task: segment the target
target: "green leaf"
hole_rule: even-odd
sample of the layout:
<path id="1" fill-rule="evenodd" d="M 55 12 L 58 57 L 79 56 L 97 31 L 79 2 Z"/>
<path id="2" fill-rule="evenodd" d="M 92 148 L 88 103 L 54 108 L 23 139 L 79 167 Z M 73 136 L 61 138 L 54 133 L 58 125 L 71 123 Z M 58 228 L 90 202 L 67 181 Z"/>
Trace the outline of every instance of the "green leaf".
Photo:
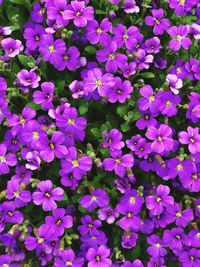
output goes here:
<path id="1" fill-rule="evenodd" d="M 41 109 L 41 106 L 36 104 L 33 102 L 29 102 L 27 105 L 33 109 L 36 110 L 36 111 Z"/>
<path id="2" fill-rule="evenodd" d="M 92 135 L 98 138 L 102 137 L 101 136 L 101 133 L 99 129 L 100 128 L 93 128 L 89 131 L 91 131 Z"/>
<path id="3" fill-rule="evenodd" d="M 120 117 L 124 117 L 127 112 L 128 112 L 129 108 L 127 105 L 119 105 L 121 106 L 117 106 L 117 113 Z"/>
<path id="4" fill-rule="evenodd" d="M 126 122 L 122 124 L 121 125 L 121 130 L 124 132 L 126 132 L 130 130 L 130 125 Z"/>
<path id="5" fill-rule="evenodd" d="M 90 54 L 96 54 L 96 50 L 94 46 L 87 46 L 84 50 Z"/>
<path id="6" fill-rule="evenodd" d="M 11 3 L 20 4 L 24 5 L 27 4 L 28 1 L 26 0 L 10 0 Z"/>
<path id="7" fill-rule="evenodd" d="M 149 79 L 156 77 L 155 76 L 152 72 L 142 72 L 144 73 L 141 73 L 138 75 L 144 78 Z"/>
<path id="8" fill-rule="evenodd" d="M 79 107 L 79 111 L 80 115 L 81 115 L 85 114 L 88 110 L 88 103 L 86 104 L 84 104 Z"/>
<path id="9" fill-rule="evenodd" d="M 105 11 L 97 9 L 96 11 L 95 9 L 95 13 L 98 15 L 105 15 L 107 13 Z"/>
<path id="10" fill-rule="evenodd" d="M 18 55 L 19 60 L 20 62 L 23 66 L 28 67 L 34 68 L 35 66 L 35 60 L 32 56 L 28 57 L 24 55 Z"/>

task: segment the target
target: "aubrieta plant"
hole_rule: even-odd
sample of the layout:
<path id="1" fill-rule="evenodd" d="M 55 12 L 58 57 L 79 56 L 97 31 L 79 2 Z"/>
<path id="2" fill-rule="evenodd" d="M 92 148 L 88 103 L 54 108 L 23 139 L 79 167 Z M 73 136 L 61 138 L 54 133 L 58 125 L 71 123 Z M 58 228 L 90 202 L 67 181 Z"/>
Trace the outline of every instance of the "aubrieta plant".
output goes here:
<path id="1" fill-rule="evenodd" d="M 0 0 L 0 267 L 200 267 L 200 55 L 200 0 L 32 0 Z"/>

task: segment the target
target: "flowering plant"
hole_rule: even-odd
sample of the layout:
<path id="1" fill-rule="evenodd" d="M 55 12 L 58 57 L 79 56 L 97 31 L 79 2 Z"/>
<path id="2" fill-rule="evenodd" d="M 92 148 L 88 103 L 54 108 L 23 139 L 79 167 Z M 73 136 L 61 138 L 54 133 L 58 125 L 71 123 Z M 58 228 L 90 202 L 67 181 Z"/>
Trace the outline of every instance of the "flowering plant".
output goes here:
<path id="1" fill-rule="evenodd" d="M 65 0 L 0 0 L 0 171 L 0 267 L 35 267 L 39 266 L 72 267 L 200 267 L 200 131 L 200 55 L 199 51 L 200 29 L 200 0 L 194 0 Z"/>

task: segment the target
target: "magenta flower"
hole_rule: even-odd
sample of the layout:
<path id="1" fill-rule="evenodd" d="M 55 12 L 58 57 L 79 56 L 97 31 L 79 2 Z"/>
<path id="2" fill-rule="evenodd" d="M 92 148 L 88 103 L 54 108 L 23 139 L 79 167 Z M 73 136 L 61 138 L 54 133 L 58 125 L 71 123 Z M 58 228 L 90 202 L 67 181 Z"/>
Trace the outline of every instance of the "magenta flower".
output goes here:
<path id="1" fill-rule="evenodd" d="M 57 207 L 57 205 L 55 201 L 59 201 L 63 200 L 64 196 L 64 192 L 62 188 L 58 187 L 57 187 L 53 189 L 53 185 L 51 181 L 49 180 L 45 180 L 47 181 L 41 181 L 38 185 L 38 186 L 37 190 L 33 193 L 32 197 L 33 199 L 33 203 L 38 206 L 38 205 L 42 205 L 43 210 L 46 211 L 51 211 L 56 209 Z"/>
<path id="2" fill-rule="evenodd" d="M 194 154 L 198 152 L 200 152 L 200 139 L 199 128 L 195 127 L 196 128 L 193 128 L 190 126 L 187 127 L 187 132 L 183 131 L 182 130 L 179 134 L 179 140 L 181 144 L 188 144 L 188 148 L 191 153 Z"/>
<path id="3" fill-rule="evenodd" d="M 80 179 L 89 171 L 91 170 L 92 166 L 92 160 L 90 157 L 82 155 L 83 156 L 78 156 L 78 155 L 77 151 L 75 147 L 69 147 L 68 150 L 68 154 L 64 156 L 66 157 L 61 161 L 61 168 L 62 166 L 61 172 L 68 175 L 71 174 L 72 174 L 74 178 L 79 180 Z"/>
<path id="4" fill-rule="evenodd" d="M 55 257 L 55 267 L 82 267 L 84 263 L 84 259 L 82 258 L 76 258 L 75 255 L 74 251 L 71 249 L 65 249 L 67 250 L 62 250 L 59 257 Z"/>
<path id="5" fill-rule="evenodd" d="M 64 233 L 65 228 L 67 229 L 72 227 L 73 225 L 73 220 L 72 216 L 68 215 L 65 214 L 65 209 L 63 208 L 58 208 L 54 210 L 53 211 L 53 216 L 46 216 L 45 221 L 46 224 L 54 227 L 55 231 L 55 234 L 58 236 L 62 236 Z"/>
<path id="6" fill-rule="evenodd" d="M 53 20 L 55 20 L 57 25 L 61 27 L 61 26 L 65 26 L 67 25 L 69 21 L 63 18 L 64 11 L 67 9 L 67 0 L 54 0 L 51 5 L 48 6 L 47 11 L 47 15 L 48 19 Z"/>
<path id="7" fill-rule="evenodd" d="M 104 159 L 103 164 L 106 171 L 112 171 L 114 170 L 116 174 L 120 177 L 124 177 L 126 173 L 127 168 L 129 168 L 133 167 L 134 161 L 134 159 L 132 155 L 130 154 L 126 154 L 122 156 L 122 151 L 118 151 L 116 152 L 111 152 L 111 156 L 112 154 L 113 158 L 108 158 Z"/>
<path id="8" fill-rule="evenodd" d="M 151 145 L 152 152 L 153 151 L 158 153 L 162 153 L 164 151 L 170 151 L 173 149 L 174 143 L 173 139 L 171 138 L 172 134 L 172 129 L 167 125 L 163 124 L 162 123 L 158 129 L 157 130 L 154 126 L 150 126 L 147 130 L 146 135 L 146 137 L 153 141 Z"/>
<path id="9" fill-rule="evenodd" d="M 96 55 L 98 62 L 106 62 L 105 67 L 106 71 L 116 73 L 118 69 L 119 67 L 120 69 L 121 65 L 125 64 L 127 60 L 127 56 L 123 54 L 116 53 L 117 51 L 117 43 L 113 41 L 108 44 L 105 49 L 99 50 L 97 51 Z"/>
<path id="10" fill-rule="evenodd" d="M 68 48 L 68 49 L 65 53 L 61 54 L 62 60 L 63 61 L 60 61 L 56 62 L 55 66 L 58 70 L 62 71 L 66 68 L 72 71 L 80 67 L 81 66 L 80 57 L 80 53 L 77 47 L 76 46 L 72 46 Z"/>
<path id="11" fill-rule="evenodd" d="M 121 103 L 124 103 L 127 99 L 131 98 L 131 93 L 133 92 L 133 88 L 129 80 L 122 81 L 121 78 L 117 77 L 115 79 L 115 85 L 111 88 L 108 91 L 108 98 L 109 102 L 114 103 L 118 101 Z"/>
<path id="12" fill-rule="evenodd" d="M 163 240 L 161 240 L 159 236 L 154 234 L 150 236 L 147 239 L 148 244 L 152 245 L 148 247 L 147 250 L 148 254 L 154 257 L 158 257 L 165 256 L 167 253 L 166 249 L 164 248 L 164 244 Z"/>
<path id="13" fill-rule="evenodd" d="M 186 50 L 190 49 L 189 48 L 192 44 L 192 42 L 187 36 L 189 32 L 187 26 L 181 25 L 179 26 L 174 26 L 170 27 L 167 31 L 168 34 L 173 37 L 173 41 L 172 39 L 169 43 L 169 48 L 174 51 L 178 51 L 182 47 Z"/>
<path id="14" fill-rule="evenodd" d="M 63 17 L 65 20 L 69 20 L 73 19 L 74 21 L 74 25 L 78 27 L 84 27 L 87 25 L 88 21 L 93 20 L 93 15 L 94 11 L 92 6 L 85 7 L 85 2 L 83 1 L 72 1 L 70 5 L 68 5 L 66 9 L 63 13 Z"/>
<path id="15" fill-rule="evenodd" d="M 157 187 L 155 195 L 149 196 L 147 196 L 145 200 L 146 202 L 146 208 L 150 210 L 151 214 L 156 215 L 160 215 L 163 211 L 164 207 L 167 207 L 174 204 L 174 200 L 172 196 L 168 196 L 170 191 L 170 188 L 161 184 Z"/>
<path id="16" fill-rule="evenodd" d="M 156 35 L 161 35 L 169 28 L 170 24 L 170 23 L 169 19 L 167 19 L 163 18 L 164 14 L 164 10 L 161 8 L 159 9 L 155 9 L 151 10 L 152 16 L 147 16 L 145 19 L 145 21 L 148 26 L 153 26 L 153 33 Z"/>
<path id="17" fill-rule="evenodd" d="M 52 64 L 60 64 L 57 62 L 60 62 L 62 60 L 61 55 L 62 54 L 66 51 L 66 47 L 65 42 L 61 39 L 57 39 L 55 42 L 52 34 L 43 34 L 39 46 L 39 52 L 40 52 L 42 56 L 44 61 L 48 61 Z"/>
<path id="18" fill-rule="evenodd" d="M 19 40 L 15 40 L 9 37 L 9 38 L 4 39 L 1 41 L 1 45 L 5 52 L 8 57 L 13 58 L 17 55 L 22 51 L 23 51 L 24 48 L 21 41 Z"/>
<path id="19" fill-rule="evenodd" d="M 103 145 L 102 145 L 104 148 L 109 147 L 111 151 L 114 150 L 121 150 L 125 145 L 123 141 L 121 141 L 123 137 L 122 133 L 116 129 L 115 128 L 113 129 L 108 133 L 107 131 L 103 131 L 103 134 L 107 137 L 104 140 Z"/>
<path id="20" fill-rule="evenodd" d="M 37 145 L 39 149 L 41 158 L 45 161 L 47 162 L 51 162 L 53 161 L 55 156 L 60 159 L 65 157 L 68 152 L 67 148 L 64 144 L 65 140 L 64 134 L 61 132 L 57 131 L 55 132 L 54 132 L 50 140 L 46 137 L 40 139 Z"/>
<path id="21" fill-rule="evenodd" d="M 39 46 L 40 41 L 43 34 L 45 34 L 45 30 L 43 26 L 39 25 L 36 25 L 32 27 L 27 27 L 24 31 L 24 37 L 26 40 L 26 44 L 27 48 L 33 51 Z"/>
<path id="22" fill-rule="evenodd" d="M 140 9 L 139 8 L 136 4 L 136 1 L 134 0 L 125 0 L 122 6 L 122 7 L 126 13 L 130 14 L 135 13 L 139 13 Z"/>
<path id="23" fill-rule="evenodd" d="M 80 203 L 82 207 L 83 207 L 89 211 L 91 211 L 97 208 L 97 207 L 106 208 L 109 202 L 109 198 L 104 190 L 100 189 L 96 189 L 90 194 L 92 195 L 86 195 L 82 197 L 81 196 Z"/>
<path id="24" fill-rule="evenodd" d="M 54 91 L 54 84 L 51 82 L 43 82 L 41 85 L 42 92 L 38 90 L 33 93 L 33 97 L 34 103 L 38 104 L 42 104 L 42 108 L 45 109 L 49 110 L 49 109 L 53 108 L 52 99 L 53 101 Z"/>
<path id="25" fill-rule="evenodd" d="M 89 262 L 88 265 L 88 267 L 110 267 L 112 263 L 112 261 L 108 258 L 110 254 L 110 250 L 108 249 L 103 245 L 101 245 L 101 246 L 95 249 L 96 248 L 89 248 L 89 250 L 87 252 L 86 257 Z"/>
<path id="26" fill-rule="evenodd" d="M 22 69 L 19 73 L 18 71 L 17 78 L 17 82 L 20 86 L 24 87 L 33 88 L 37 88 L 39 86 L 39 82 L 41 79 L 35 72 L 33 69 L 29 71 L 28 71 L 24 69 Z"/>
<path id="27" fill-rule="evenodd" d="M 183 83 L 182 80 L 175 75 L 173 74 L 169 74 L 166 76 L 166 80 L 168 84 L 171 91 L 175 94 L 179 94 L 179 89 L 183 87 Z"/>
<path id="28" fill-rule="evenodd" d="M 84 90 L 87 92 L 92 92 L 96 90 L 96 88 L 100 96 L 104 97 L 108 95 L 109 89 L 113 88 L 115 84 L 115 80 L 113 74 L 109 73 L 103 74 L 101 69 L 99 68 L 93 68 L 87 72 L 87 77 L 83 80 L 84 84 Z"/>
<path id="29" fill-rule="evenodd" d="M 109 32 L 112 30 L 112 24 L 113 23 L 109 22 L 108 18 L 104 18 L 99 26 L 98 22 L 95 20 L 93 20 L 88 23 L 86 28 L 87 30 L 87 34 L 86 36 L 89 41 L 91 44 L 95 44 L 99 43 L 103 45 L 104 46 L 108 45 L 109 41 L 110 43 L 111 38 L 108 33 Z"/>
<path id="30" fill-rule="evenodd" d="M 17 163 L 17 159 L 16 155 L 11 153 L 7 153 L 7 148 L 5 144 L 0 144 L 0 175 L 9 173 L 10 172 L 10 168 L 9 167 L 15 166 Z"/>

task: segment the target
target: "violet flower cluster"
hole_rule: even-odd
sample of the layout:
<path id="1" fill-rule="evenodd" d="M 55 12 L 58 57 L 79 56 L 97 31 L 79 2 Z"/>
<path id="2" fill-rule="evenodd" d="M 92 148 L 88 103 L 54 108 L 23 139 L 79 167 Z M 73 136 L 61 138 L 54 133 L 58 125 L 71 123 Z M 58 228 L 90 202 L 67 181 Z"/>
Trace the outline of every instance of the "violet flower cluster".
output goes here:
<path id="1" fill-rule="evenodd" d="M 169 266 L 200 267 L 200 133 L 199 129 L 200 117 L 200 56 L 199 51 L 200 29 L 200 0 L 140 1 L 136 0 L 104 0 L 100 1 L 86 0 L 56 0 L 24 1 L 15 0 L 11 1 L 0 1 L 0 12 L 4 19 L 0 31 L 0 186 L 0 267 L 39 266 L 72 267 L 164 267 Z M 23 22 L 20 17 L 29 14 Z"/>

